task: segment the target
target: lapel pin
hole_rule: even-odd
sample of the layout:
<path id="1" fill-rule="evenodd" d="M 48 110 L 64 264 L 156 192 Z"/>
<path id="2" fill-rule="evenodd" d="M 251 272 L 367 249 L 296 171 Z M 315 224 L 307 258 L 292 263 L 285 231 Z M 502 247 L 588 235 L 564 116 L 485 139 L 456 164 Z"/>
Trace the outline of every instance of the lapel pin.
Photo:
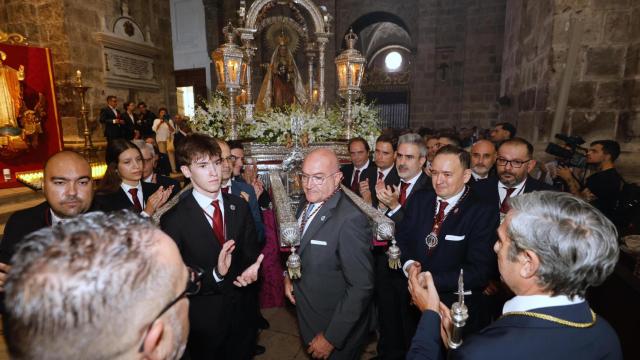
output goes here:
<path id="1" fill-rule="evenodd" d="M 235 211 L 236 208 L 235 205 L 231 204 L 230 206 L 230 210 Z"/>
<path id="2" fill-rule="evenodd" d="M 454 211 L 454 214 L 457 214 L 459 210 L 457 207 Z"/>
<path id="3" fill-rule="evenodd" d="M 326 217 L 326 216 L 323 215 L 320 220 L 323 221 L 325 221 Z"/>

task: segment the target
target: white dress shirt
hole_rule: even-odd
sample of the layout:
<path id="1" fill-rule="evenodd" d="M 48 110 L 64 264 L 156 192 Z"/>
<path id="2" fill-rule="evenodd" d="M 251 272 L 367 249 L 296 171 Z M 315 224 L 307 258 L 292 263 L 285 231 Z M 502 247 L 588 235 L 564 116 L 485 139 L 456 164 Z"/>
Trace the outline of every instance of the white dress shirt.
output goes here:
<path id="1" fill-rule="evenodd" d="M 143 196 L 142 186 L 140 182 L 138 182 L 137 186 L 131 186 L 122 182 L 121 187 L 124 191 L 128 198 L 131 203 L 134 204 L 134 201 L 132 196 L 129 192 L 129 190 L 133 188 L 138 188 L 137 195 L 138 200 L 140 203 L 143 211 L 145 209 L 144 194 Z"/>
<path id="2" fill-rule="evenodd" d="M 212 228 L 213 228 L 213 216 L 214 208 L 212 204 L 213 200 L 218 200 L 219 207 L 222 214 L 222 218 L 224 219 L 224 201 L 220 190 L 217 194 L 217 197 L 213 198 L 210 197 L 201 193 L 194 188 L 192 194 L 199 206 L 203 210 L 206 215 L 205 217 Z M 216 282 L 220 282 L 223 281 L 223 278 L 219 278 L 216 273 L 216 267 L 214 267 L 213 276 Z M 226 224 L 224 224 L 224 231 L 226 234 Z"/>
<path id="3" fill-rule="evenodd" d="M 356 171 L 358 170 L 360 171 L 359 176 L 361 176 L 363 172 L 366 168 L 368 168 L 370 162 L 368 159 L 367 161 L 362 167 L 358 168 L 357 169 L 354 164 L 354 170 L 355 171 L 353 171 L 350 184 L 352 184 L 355 177 Z M 358 183 L 360 180 L 361 179 L 358 179 Z"/>
<path id="4" fill-rule="evenodd" d="M 508 186 L 504 185 L 502 182 L 498 181 L 499 205 L 498 203 L 498 207 L 502 204 L 506 196 Z M 526 182 L 526 178 L 522 182 L 518 184 L 514 187 L 515 189 L 512 193 L 510 197 L 514 197 L 521 194 L 524 190 L 524 189 Z"/>
<path id="5" fill-rule="evenodd" d="M 505 303 L 503 307 L 503 313 L 528 311 L 534 309 L 559 306 L 575 305 L 585 301 L 583 297 L 576 296 L 572 299 L 564 295 L 555 296 L 545 295 L 529 295 L 525 296 L 516 296 Z"/>
<path id="6" fill-rule="evenodd" d="M 378 173 L 382 173 L 383 175 L 382 180 L 384 181 L 390 172 L 393 167 L 393 165 L 386 169 L 382 169 L 378 168 Z M 378 178 L 379 174 L 377 174 L 376 176 L 376 180 Z"/>
<path id="7" fill-rule="evenodd" d="M 472 171 L 472 175 L 475 180 L 480 180 L 487 179 L 488 177 L 488 173 L 483 177 L 479 175 Z"/>

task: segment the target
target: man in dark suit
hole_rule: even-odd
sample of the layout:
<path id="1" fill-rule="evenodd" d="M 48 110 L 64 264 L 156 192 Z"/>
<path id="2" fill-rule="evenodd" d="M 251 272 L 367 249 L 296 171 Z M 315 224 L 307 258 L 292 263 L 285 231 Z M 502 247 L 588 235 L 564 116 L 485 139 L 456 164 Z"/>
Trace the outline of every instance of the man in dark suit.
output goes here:
<path id="1" fill-rule="evenodd" d="M 374 163 L 369 158 L 370 149 L 366 140 L 360 137 L 349 139 L 348 147 L 349 152 L 352 163 L 344 165 L 340 169 L 343 174 L 343 178 L 342 183 L 357 194 L 363 196 L 360 187 L 365 186 L 376 179 L 376 168 Z M 368 202 L 371 202 L 369 194 Z"/>
<path id="2" fill-rule="evenodd" d="M 140 140 L 134 140 L 133 142 L 140 148 L 143 158 L 144 163 L 142 181 L 159 185 L 166 189 L 173 186 L 170 198 L 176 195 L 181 189 L 180 182 L 170 177 L 158 174 L 154 172 L 158 157 L 153 146 Z"/>
<path id="3" fill-rule="evenodd" d="M 299 220 L 302 236 L 298 252 L 301 256 L 302 278 L 292 280 L 285 276 L 285 294 L 297 307 L 298 322 L 303 343 L 309 345 L 307 351 L 313 358 L 348 359 L 358 359 L 362 351 L 362 347 L 370 326 L 370 313 L 374 284 L 373 261 L 370 249 L 372 236 L 367 217 L 338 189 L 343 176 L 339 169 L 337 155 L 328 149 L 322 148 L 313 151 L 306 156 L 302 169 L 302 182 L 307 202 L 301 206 Z"/>
<path id="4" fill-rule="evenodd" d="M 0 243 L 0 291 L 3 288 L 6 274 L 10 267 L 10 261 L 17 246 L 27 234 L 32 232 L 86 212 L 90 209 L 93 198 L 93 184 L 90 165 L 83 157 L 73 151 L 62 151 L 49 158 L 45 164 L 43 176 L 43 193 L 45 198 L 44 202 L 36 206 L 15 212 L 9 218 L 6 224 L 3 237 Z"/>
<path id="5" fill-rule="evenodd" d="M 101 109 L 99 117 L 99 121 L 104 127 L 104 135 L 107 139 L 107 142 L 111 142 L 113 139 L 120 138 L 130 139 L 128 134 L 133 134 L 133 124 L 128 124 L 122 117 L 120 113 L 117 109 L 117 97 L 112 95 L 107 97 L 107 106 Z"/>
<path id="6" fill-rule="evenodd" d="M 524 193 L 541 190 L 554 190 L 551 186 L 537 180 L 527 174 L 534 168 L 536 161 L 532 158 L 533 154 L 533 146 L 527 141 L 521 138 L 514 138 L 504 141 L 499 147 L 496 161 L 497 177 L 490 177 L 474 184 L 474 189 L 479 196 L 484 200 L 494 205 L 500 212 L 502 219 L 509 209 L 509 199 Z"/>
<path id="7" fill-rule="evenodd" d="M 405 205 L 414 193 L 422 189 L 432 190 L 433 187 L 429 178 L 422 170 L 426 160 L 427 150 L 421 136 L 413 133 L 409 133 L 399 137 L 396 155 L 396 168 L 401 181 L 395 184 L 389 185 L 379 182 L 376 185 L 376 195 L 382 208 L 386 210 L 386 214 L 397 223 L 403 219 Z"/>
<path id="8" fill-rule="evenodd" d="M 253 293 L 249 286 L 256 281 L 259 267 L 263 257 L 257 247 L 257 237 L 250 210 L 246 202 L 238 197 L 221 193 L 220 188 L 222 165 L 220 149 L 216 140 L 206 135 L 194 134 L 186 139 L 182 146 L 177 149 L 176 158 L 181 170 L 186 177 L 190 178 L 194 188 L 192 192 L 181 199 L 161 220 L 162 229 L 176 242 L 186 264 L 199 267 L 205 272 L 200 293 L 190 298 L 190 308 L 189 315 L 191 327 L 187 348 L 190 359 L 207 359 L 218 358 L 249 359 L 253 357 L 257 333 L 253 308 L 249 293 Z"/>
<path id="9" fill-rule="evenodd" d="M 379 181 L 390 186 L 398 184 L 400 181 L 395 165 L 396 155 L 396 141 L 393 137 L 383 134 L 377 138 L 374 152 L 375 176 L 368 176 L 367 182 L 361 182 L 359 189 L 364 200 L 370 204 L 376 209 L 379 204 L 375 191 L 376 185 Z"/>
<path id="10" fill-rule="evenodd" d="M 147 136 L 154 135 L 152 128 L 153 123 L 156 118 L 155 114 L 147 109 L 147 106 L 145 102 L 139 102 L 137 105 L 138 109 L 137 120 L 136 124 L 141 131 L 143 138 Z"/>
<path id="11" fill-rule="evenodd" d="M 483 311 L 480 302 L 482 291 L 497 271 L 495 256 L 492 249 L 499 220 L 498 213 L 492 210 L 492 205 L 481 200 L 474 190 L 466 185 L 471 176 L 470 157 L 467 152 L 450 144 L 439 149 L 432 164 L 432 182 L 436 192 L 420 191 L 407 204 L 404 220 L 397 224 L 396 238 L 402 253 L 403 270 L 406 275 L 411 267 L 427 269 L 433 273 L 436 283 L 443 293 L 442 300 L 448 307 L 455 301 L 460 269 L 464 270 L 465 286 L 473 292 L 467 301 L 471 317 L 467 328 L 470 332 L 484 326 L 487 319 L 475 316 Z M 408 329 L 409 341 L 415 328 L 419 316 L 412 307 L 408 312 Z"/>
<path id="12" fill-rule="evenodd" d="M 623 359 L 620 344 L 614 331 L 608 323 L 591 311 L 584 297 L 588 287 L 600 285 L 613 271 L 618 259 L 617 235 L 614 225 L 587 203 L 568 194 L 544 191 L 521 195 L 511 200 L 511 209 L 498 230 L 498 239 L 494 246 L 501 276 L 516 296 L 505 304 L 503 316 L 480 332 L 465 340 L 461 347 L 450 352 L 448 359 L 587 359 Z M 418 330 L 413 340 L 407 359 L 446 359 L 439 337 L 441 330 L 448 334 L 451 329 L 451 315 L 449 309 L 441 305 L 433 274 L 428 272 L 422 273 L 414 267 L 410 274 L 410 290 L 413 302 L 423 313 Z"/>

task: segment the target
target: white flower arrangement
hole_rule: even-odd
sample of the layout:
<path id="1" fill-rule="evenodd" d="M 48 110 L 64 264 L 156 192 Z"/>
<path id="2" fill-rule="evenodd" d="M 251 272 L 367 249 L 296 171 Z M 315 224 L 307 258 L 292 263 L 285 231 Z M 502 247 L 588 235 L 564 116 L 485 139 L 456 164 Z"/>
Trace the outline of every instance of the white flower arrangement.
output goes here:
<path id="1" fill-rule="evenodd" d="M 300 106 L 293 105 L 281 111 L 271 109 L 264 112 L 255 114 L 255 124 L 246 124 L 239 120 L 239 136 L 246 138 L 251 138 L 260 143 L 285 144 L 291 133 L 292 118 L 300 119 L 302 124 L 301 135 L 306 134 L 310 143 L 337 140 L 345 137 L 346 125 L 342 115 L 346 113 L 345 107 L 335 107 L 327 111 L 317 110 L 307 110 Z M 228 120 L 230 116 L 228 101 L 222 93 L 216 92 L 211 95 L 209 100 L 205 102 L 205 107 L 196 106 L 195 113 L 190 122 L 193 131 L 208 134 L 215 137 L 226 138 L 229 131 L 230 121 Z M 353 136 L 361 136 L 370 143 L 375 143 L 375 139 L 380 135 L 380 121 L 377 110 L 370 104 L 363 101 L 354 101 L 352 109 L 353 124 L 352 129 Z M 244 114 L 240 112 L 237 118 L 242 119 Z"/>

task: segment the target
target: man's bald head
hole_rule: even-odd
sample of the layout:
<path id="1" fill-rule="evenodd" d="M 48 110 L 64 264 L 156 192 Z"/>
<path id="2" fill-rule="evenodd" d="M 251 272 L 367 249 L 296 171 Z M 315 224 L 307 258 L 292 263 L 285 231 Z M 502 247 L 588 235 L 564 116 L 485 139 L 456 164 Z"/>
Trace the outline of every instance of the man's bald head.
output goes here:
<path id="1" fill-rule="evenodd" d="M 77 153 L 70 151 L 62 151 L 49 158 L 45 163 L 43 183 L 43 191 L 46 199 L 56 216 L 63 218 L 73 217 L 89 210 L 93 197 L 93 182 L 91 176 L 91 168 L 86 159 Z"/>
<path id="2" fill-rule="evenodd" d="M 342 179 L 342 174 L 339 169 L 339 162 L 335 152 L 327 148 L 322 148 L 311 151 L 305 158 L 302 168 L 302 172 L 303 188 L 308 202 L 313 203 L 324 201 L 331 197 L 339 186 Z"/>
<path id="3" fill-rule="evenodd" d="M 494 166 L 497 156 L 496 148 L 493 142 L 483 139 L 474 143 L 471 149 L 471 167 L 473 172 L 481 178 L 488 176 L 490 169 Z"/>

